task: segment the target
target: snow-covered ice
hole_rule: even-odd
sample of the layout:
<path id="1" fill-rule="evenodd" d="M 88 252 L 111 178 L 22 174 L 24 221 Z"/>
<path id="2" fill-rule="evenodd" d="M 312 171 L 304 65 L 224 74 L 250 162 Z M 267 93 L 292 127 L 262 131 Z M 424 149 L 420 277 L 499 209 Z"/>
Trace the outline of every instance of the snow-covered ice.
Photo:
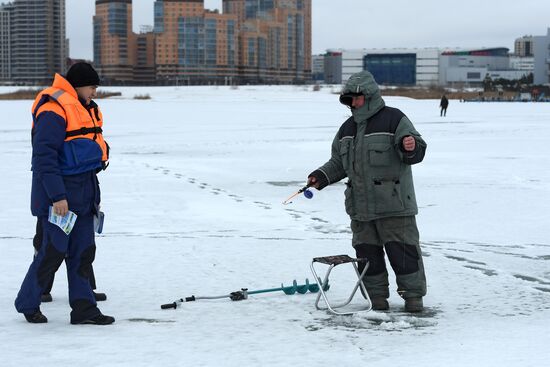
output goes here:
<path id="1" fill-rule="evenodd" d="M 285 296 L 282 292 L 250 296 L 247 301 L 205 300 L 184 304 L 176 310 L 161 310 L 159 306 L 190 295 L 222 295 L 244 287 L 255 290 L 312 278 L 308 265 L 314 256 L 352 254 L 350 226 L 343 206 L 343 183 L 332 185 L 308 200 L 301 196 L 285 207 L 280 203 L 304 184 L 307 174 L 329 159 L 331 140 L 349 112 L 337 102 L 336 86 L 313 92 L 310 87 L 275 87 L 214 87 L 104 88 L 123 92 L 123 97 L 99 101 L 105 117 L 105 135 L 112 148 L 110 166 L 100 177 L 106 219 L 103 234 L 97 237 L 96 277 L 99 291 L 108 293 L 108 301 L 98 304 L 103 312 L 118 319 L 112 327 L 70 326 L 65 269 L 60 268 L 52 293 L 55 302 L 41 305 L 49 324 L 29 325 L 12 304 L 33 255 L 32 242 L 35 220 L 29 213 L 30 176 L 30 101 L 0 101 L 0 151 L 5 169 L 0 180 L 0 266 L 2 273 L 0 280 L 0 366 L 63 366 L 71 364 L 86 366 L 347 366 L 361 364 L 383 366 L 548 366 L 550 338 L 550 169 L 548 148 L 550 140 L 550 103 L 451 103 L 446 118 L 439 117 L 438 100 L 419 101 L 403 98 L 386 98 L 386 104 L 403 109 L 429 144 L 425 161 L 413 168 L 419 208 L 418 220 L 428 281 L 427 310 L 418 316 L 405 314 L 392 277 L 390 311 L 338 317 L 314 309 L 315 294 Z M 343 266 L 335 269 L 329 296 L 346 299 L 355 275 Z M 133 95 L 150 93 L 152 100 L 134 100 Z"/>

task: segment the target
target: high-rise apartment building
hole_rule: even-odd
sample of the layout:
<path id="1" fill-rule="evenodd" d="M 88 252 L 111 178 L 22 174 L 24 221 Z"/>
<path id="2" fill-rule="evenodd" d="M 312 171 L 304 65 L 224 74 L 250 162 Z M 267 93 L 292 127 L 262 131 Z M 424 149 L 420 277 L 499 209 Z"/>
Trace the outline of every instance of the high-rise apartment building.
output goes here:
<path id="1" fill-rule="evenodd" d="M 514 54 L 515 56 L 526 57 L 533 57 L 533 36 L 522 36 L 524 37 L 517 38 L 514 43 Z"/>
<path id="2" fill-rule="evenodd" d="M 94 63 L 104 82 L 108 84 L 113 82 L 122 83 L 133 83 L 134 79 L 134 67 L 136 63 L 136 36 L 133 32 L 132 27 L 132 0 L 96 0 L 95 5 L 95 16 L 93 17 L 94 39 Z"/>
<path id="3" fill-rule="evenodd" d="M 134 70 L 134 80 L 136 84 L 145 85 L 152 85 L 156 83 L 155 52 L 155 35 L 151 26 L 142 26 L 140 33 L 135 36 L 136 48 L 136 60 Z"/>
<path id="4" fill-rule="evenodd" d="M 65 34 L 65 0 L 16 0 L 0 8 L 0 78 L 23 84 L 47 84 L 52 80 L 54 73 L 64 73 L 66 68 L 67 52 L 67 44 Z"/>
<path id="5" fill-rule="evenodd" d="M 94 62 L 102 78 L 108 83 L 150 83 L 153 72 L 157 84 L 187 84 L 282 83 L 303 82 L 311 78 L 311 0 L 223 0 L 223 12 L 204 9 L 204 0 L 155 0 L 154 5 L 154 23 L 153 32 L 132 33 L 132 0 L 96 0 L 96 13 L 94 17 Z"/>
<path id="6" fill-rule="evenodd" d="M 311 0 L 223 0 L 223 6 L 224 12 L 237 15 L 239 22 L 239 76 L 242 82 L 249 82 L 254 83 L 261 82 L 276 83 L 303 82 L 311 77 Z"/>
<path id="7" fill-rule="evenodd" d="M 11 81 L 11 51 L 12 49 L 11 45 L 12 41 L 11 32 L 11 19 L 13 12 L 13 4 L 8 4 L 4 5 L 0 5 L 0 81 Z"/>
<path id="8" fill-rule="evenodd" d="M 237 16 L 237 24 L 239 25 L 243 23 L 246 19 L 246 15 L 245 6 L 246 0 L 224 0 L 222 4 L 223 14 L 233 14 Z"/>
<path id="9" fill-rule="evenodd" d="M 228 83 L 237 76 L 236 72 L 237 56 L 237 16 L 221 14 L 217 11 L 211 11 L 204 9 L 204 0 L 157 0 L 154 4 L 154 32 L 156 36 L 156 59 L 157 80 L 161 83 L 183 83 L 187 84 L 208 83 Z"/>
<path id="10" fill-rule="evenodd" d="M 535 62 L 534 55 L 534 36 L 522 36 L 524 37 L 517 38 L 514 43 L 514 53 L 510 57 L 510 68 L 513 69 L 526 71 L 529 74 L 534 72 L 534 66 Z"/>

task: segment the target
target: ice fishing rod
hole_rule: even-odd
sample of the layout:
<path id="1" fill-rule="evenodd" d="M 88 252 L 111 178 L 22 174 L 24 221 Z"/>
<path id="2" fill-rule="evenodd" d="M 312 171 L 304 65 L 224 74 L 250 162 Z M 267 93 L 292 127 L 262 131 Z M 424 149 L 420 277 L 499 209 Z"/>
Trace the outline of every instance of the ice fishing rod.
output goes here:
<path id="1" fill-rule="evenodd" d="M 229 298 L 233 301 L 248 300 L 248 295 L 272 292 L 282 291 L 287 295 L 292 295 L 296 293 L 303 294 L 308 292 L 315 293 L 319 292 L 319 287 L 317 283 L 310 284 L 307 278 L 304 285 L 298 285 L 296 280 L 293 280 L 293 285 L 285 287 L 281 283 L 281 287 L 275 288 L 256 290 L 250 291 L 246 288 L 242 288 L 241 290 L 218 296 L 195 296 L 193 295 L 189 297 L 179 299 L 171 303 L 161 305 L 161 309 L 175 309 L 183 303 L 204 299 L 218 299 Z M 327 283 L 322 289 L 327 292 L 330 287 L 331 286 Z"/>
<path id="2" fill-rule="evenodd" d="M 307 184 L 307 185 L 303 187 L 284 201 L 283 200 L 283 205 L 287 205 L 291 203 L 292 203 L 292 199 L 302 193 L 303 193 L 306 198 L 309 199 L 313 198 L 313 192 L 308 188 L 312 186 L 312 184 Z"/>

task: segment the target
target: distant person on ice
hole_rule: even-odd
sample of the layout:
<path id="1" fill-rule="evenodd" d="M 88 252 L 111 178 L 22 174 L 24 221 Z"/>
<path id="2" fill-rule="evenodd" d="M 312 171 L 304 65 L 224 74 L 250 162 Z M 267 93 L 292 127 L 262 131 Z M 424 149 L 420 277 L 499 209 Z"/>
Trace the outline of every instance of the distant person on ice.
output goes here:
<path id="1" fill-rule="evenodd" d="M 308 183 L 319 190 L 348 176 L 345 200 L 346 211 L 351 218 L 352 242 L 358 258 L 367 258 L 369 263 L 364 282 L 374 310 L 389 310 L 389 285 L 385 259 L 386 254 L 396 276 L 398 294 L 405 300 L 405 310 L 409 312 L 419 312 L 423 310 L 423 297 L 426 293 L 426 282 L 415 216 L 418 212 L 414 190 L 411 166 L 423 160 L 427 145 L 409 120 L 400 110 L 386 106 L 375 80 L 369 72 L 365 71 L 350 76 L 340 97 L 340 102 L 351 108 L 352 116 L 342 124 L 333 141 L 330 160 L 308 176 Z M 366 263 L 359 263 L 359 270 L 363 271 Z"/>
<path id="2" fill-rule="evenodd" d="M 446 96 L 447 95 L 443 95 L 440 102 L 440 106 L 441 110 L 440 112 L 440 116 L 446 116 L 446 112 L 449 104 L 449 102 Z"/>
<path id="3" fill-rule="evenodd" d="M 32 169 L 31 212 L 40 220 L 42 228 L 42 243 L 25 277 L 15 301 L 16 310 L 24 315 L 29 323 L 46 323 L 47 319 L 40 311 L 41 296 L 61 263 L 66 261 L 69 292 L 69 302 L 72 309 L 70 320 L 72 324 L 93 324 L 102 325 L 111 324 L 115 321 L 113 317 L 103 315 L 97 307 L 90 282 L 91 266 L 95 256 L 94 215 L 99 214 L 100 192 L 96 174 L 107 167 L 109 148 L 102 135 L 103 118 L 94 100 L 100 77 L 89 63 L 76 63 L 69 70 L 66 77 L 56 74 L 52 86 L 37 94 L 32 109 L 33 122 L 32 133 Z M 69 210 L 78 215 L 74 227 L 68 236 L 61 228 L 48 221 L 50 207 L 55 214 L 65 216 Z"/>

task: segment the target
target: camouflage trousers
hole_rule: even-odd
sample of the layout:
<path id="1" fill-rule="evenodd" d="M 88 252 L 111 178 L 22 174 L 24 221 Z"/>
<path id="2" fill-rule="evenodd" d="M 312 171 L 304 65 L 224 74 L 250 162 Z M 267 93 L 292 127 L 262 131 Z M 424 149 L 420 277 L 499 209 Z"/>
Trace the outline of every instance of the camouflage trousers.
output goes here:
<path id="1" fill-rule="evenodd" d="M 355 249 L 358 258 L 367 258 L 369 263 L 364 283 L 370 298 L 389 298 L 389 284 L 385 258 L 386 254 L 395 274 L 398 294 L 404 299 L 422 297 L 426 294 L 426 280 L 422 258 L 422 254 L 419 244 L 419 234 L 414 216 L 406 216 L 404 217 L 393 217 L 383 218 L 371 221 L 360 221 L 352 220 L 351 227 L 353 234 L 352 244 Z M 361 272 L 364 268 L 366 263 L 362 262 L 358 264 Z"/>

